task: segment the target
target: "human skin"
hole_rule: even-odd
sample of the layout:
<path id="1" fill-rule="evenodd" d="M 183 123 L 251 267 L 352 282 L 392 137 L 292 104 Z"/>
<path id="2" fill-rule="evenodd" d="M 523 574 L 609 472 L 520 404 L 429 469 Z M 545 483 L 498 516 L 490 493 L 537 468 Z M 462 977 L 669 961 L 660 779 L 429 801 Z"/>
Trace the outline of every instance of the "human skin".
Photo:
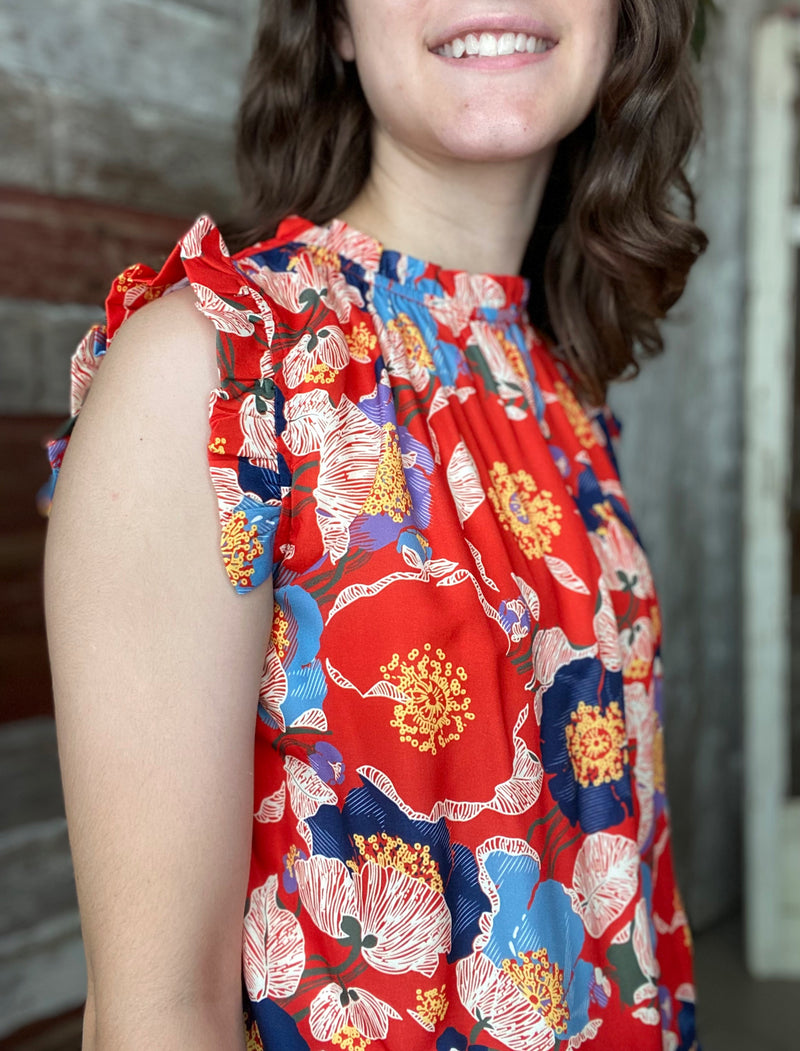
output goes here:
<path id="1" fill-rule="evenodd" d="M 345 60 L 354 61 L 373 116 L 373 167 L 364 190 L 341 217 L 393 248 L 456 269 L 498 273 L 517 273 L 535 221 L 558 143 L 584 120 L 595 101 L 615 48 L 618 0 L 381 0 L 345 0 L 346 19 L 340 24 L 339 51 Z M 508 59 L 445 58 L 435 52 L 441 43 L 469 31 L 528 32 L 553 44 L 545 53 Z"/>
<path id="2" fill-rule="evenodd" d="M 51 517 L 46 562 L 46 602 L 64 788 L 89 971 L 84 1051 L 242 1050 L 240 950 L 252 821 L 252 743 L 259 676 L 273 608 L 268 583 L 246 598 L 233 593 L 219 558 L 218 513 L 207 469 L 208 392 L 217 383 L 214 327 L 198 312 L 187 288 L 143 308 L 122 326 L 95 381 L 67 450 Z M 589 112 L 612 54 L 617 0 L 348 0 L 338 42 L 343 58 L 356 60 L 375 122 L 373 167 L 366 187 L 342 217 L 394 248 L 453 268 L 501 273 L 518 270 L 558 144 Z M 474 28 L 550 33 L 554 46 L 535 60 L 475 69 L 434 53 L 436 46 L 468 23 Z"/>
<path id="3" fill-rule="evenodd" d="M 83 1051 L 226 1051 L 244 1048 L 241 1008 L 240 956 L 252 823 L 252 751 L 259 677 L 272 609 L 269 583 L 249 597 L 233 593 L 219 555 L 218 511 L 207 468 L 208 392 L 217 382 L 214 327 L 195 308 L 194 294 L 187 288 L 148 305 L 121 327 L 83 408 L 66 453 L 50 519 L 45 571 L 47 617 L 62 776 L 89 975 Z"/>

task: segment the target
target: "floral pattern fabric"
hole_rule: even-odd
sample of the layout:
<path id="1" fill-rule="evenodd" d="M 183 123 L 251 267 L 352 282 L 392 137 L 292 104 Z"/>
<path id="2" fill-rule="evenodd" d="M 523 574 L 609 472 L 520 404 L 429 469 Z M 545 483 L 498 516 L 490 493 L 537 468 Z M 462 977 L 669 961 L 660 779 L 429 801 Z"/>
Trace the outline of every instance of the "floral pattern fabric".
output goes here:
<path id="1" fill-rule="evenodd" d="M 453 1049 L 689 1051 L 696 1048 L 690 932 L 673 874 L 664 772 L 659 607 L 647 562 L 620 484 L 612 444 L 617 424 L 609 410 L 585 410 L 570 376 L 525 318 L 526 280 L 448 271 L 386 249 L 338 220 L 320 228 L 296 216 L 283 221 L 274 238 L 231 257 L 211 219 L 201 217 L 158 273 L 136 266 L 118 278 L 108 299 L 108 324 L 89 333 L 73 359 L 74 413 L 122 320 L 148 301 L 188 282 L 218 333 L 219 384 L 211 395 L 209 464 L 220 507 L 222 558 L 232 585 L 244 594 L 273 579 L 274 615 L 258 700 L 251 876 L 242 934 L 248 1048 L 446 1051 Z M 50 447 L 56 471 L 68 438 Z"/>

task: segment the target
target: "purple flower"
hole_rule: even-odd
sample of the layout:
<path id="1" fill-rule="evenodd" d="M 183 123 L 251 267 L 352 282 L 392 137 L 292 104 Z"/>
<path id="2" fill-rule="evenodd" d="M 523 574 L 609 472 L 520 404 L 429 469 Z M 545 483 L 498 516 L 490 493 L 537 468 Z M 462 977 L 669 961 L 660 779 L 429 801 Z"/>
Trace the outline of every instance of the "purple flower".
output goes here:
<path id="1" fill-rule="evenodd" d="M 310 764 L 322 781 L 330 785 L 343 783 L 345 773 L 345 766 L 342 754 L 332 745 L 324 740 L 316 744 L 314 750 L 309 756 Z"/>
<path id="2" fill-rule="evenodd" d="M 302 850 L 292 845 L 287 853 L 283 857 L 283 867 L 282 881 L 284 889 L 287 893 L 293 893 L 297 891 L 297 881 L 295 875 L 295 865 L 298 860 L 307 860 L 307 854 Z"/>
<path id="3" fill-rule="evenodd" d="M 530 613 L 521 599 L 517 598 L 509 601 L 501 601 L 498 611 L 501 625 L 506 633 L 511 636 L 513 641 L 518 641 L 529 634 L 531 626 L 531 620 Z"/>

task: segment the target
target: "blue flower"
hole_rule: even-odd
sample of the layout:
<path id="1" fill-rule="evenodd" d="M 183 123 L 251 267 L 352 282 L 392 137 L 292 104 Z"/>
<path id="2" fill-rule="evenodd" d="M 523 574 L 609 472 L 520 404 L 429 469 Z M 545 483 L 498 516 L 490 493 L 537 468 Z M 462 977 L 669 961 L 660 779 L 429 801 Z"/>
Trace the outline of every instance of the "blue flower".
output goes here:
<path id="1" fill-rule="evenodd" d="M 412 528 L 403 529 L 397 540 L 396 550 L 402 554 L 405 547 L 417 556 L 421 564 L 423 564 L 432 558 L 432 549 L 425 536 L 417 530 Z"/>
<path id="2" fill-rule="evenodd" d="M 322 617 L 316 601 L 299 585 L 288 585 L 275 588 L 274 595 L 275 606 L 271 641 L 286 674 L 287 684 L 286 695 L 279 704 L 286 728 L 291 726 L 298 716 L 312 708 L 321 708 L 327 693 L 327 684 L 318 656 L 320 639 L 323 627 Z M 259 707 L 259 715 L 269 725 L 274 725 L 273 719 L 263 707 Z"/>
<path id="3" fill-rule="evenodd" d="M 540 866 L 534 854 L 525 848 L 516 853 L 498 847 L 486 856 L 482 866 L 496 889 L 497 899 L 486 944 L 467 963 L 467 968 L 474 969 L 476 995 L 466 1006 L 476 1018 L 485 1019 L 489 1030 L 499 1040 L 511 1046 L 523 1035 L 550 1029 L 556 1041 L 567 1041 L 582 1032 L 589 1020 L 590 995 L 594 981 L 594 966 L 580 957 L 584 943 L 584 924 L 573 909 L 570 897 L 562 884 L 554 880 L 540 881 Z M 519 1012 L 520 998 L 528 1001 L 530 1009 L 526 1017 Z M 496 969 L 496 979 L 491 981 L 486 960 Z"/>
<path id="4" fill-rule="evenodd" d="M 376 310 L 383 322 L 387 324 L 402 315 L 409 319 L 419 332 L 423 344 L 433 359 L 435 372 L 442 385 L 449 386 L 455 385 L 462 357 L 458 347 L 442 340 L 438 324 L 424 301 L 425 294 L 437 298 L 442 296 L 442 287 L 437 281 L 422 277 L 414 259 L 407 259 L 408 268 L 405 283 L 407 289 L 412 278 L 418 296 L 403 291 L 398 293 L 390 283 L 376 282 L 372 294 L 372 299 Z M 384 252 L 384 261 L 388 258 Z"/>
<path id="5" fill-rule="evenodd" d="M 611 828 L 633 814 L 633 803 L 621 674 L 609 672 L 598 659 L 584 658 L 559 668 L 552 685 L 543 695 L 541 734 L 542 761 L 546 774 L 550 774 L 549 787 L 550 793 L 572 825 L 579 824 L 584 832 L 591 833 Z"/>

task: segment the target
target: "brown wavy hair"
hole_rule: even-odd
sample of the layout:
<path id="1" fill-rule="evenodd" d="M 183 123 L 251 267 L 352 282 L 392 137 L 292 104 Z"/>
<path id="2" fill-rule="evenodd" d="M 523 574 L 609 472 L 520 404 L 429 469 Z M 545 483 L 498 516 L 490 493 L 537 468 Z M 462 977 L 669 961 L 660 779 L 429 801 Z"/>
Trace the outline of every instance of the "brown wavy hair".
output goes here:
<path id="1" fill-rule="evenodd" d="M 615 54 L 591 115 L 560 145 L 521 272 L 531 279 L 530 320 L 553 341 L 553 351 L 570 366 L 587 401 L 601 404 L 610 381 L 639 372 L 638 357 L 663 350 L 659 322 L 682 294 L 691 267 L 708 242 L 695 222 L 695 197 L 684 168 L 700 129 L 700 114 L 689 49 L 697 0 L 620 0 Z M 237 121 L 237 160 L 244 201 L 242 216 L 225 231 L 235 249 L 271 237 L 281 219 L 298 213 L 315 223 L 324 224 L 344 210 L 360 192 L 370 171 L 372 119 L 353 63 L 343 62 L 333 45 L 341 0 L 265 0 Z"/>

